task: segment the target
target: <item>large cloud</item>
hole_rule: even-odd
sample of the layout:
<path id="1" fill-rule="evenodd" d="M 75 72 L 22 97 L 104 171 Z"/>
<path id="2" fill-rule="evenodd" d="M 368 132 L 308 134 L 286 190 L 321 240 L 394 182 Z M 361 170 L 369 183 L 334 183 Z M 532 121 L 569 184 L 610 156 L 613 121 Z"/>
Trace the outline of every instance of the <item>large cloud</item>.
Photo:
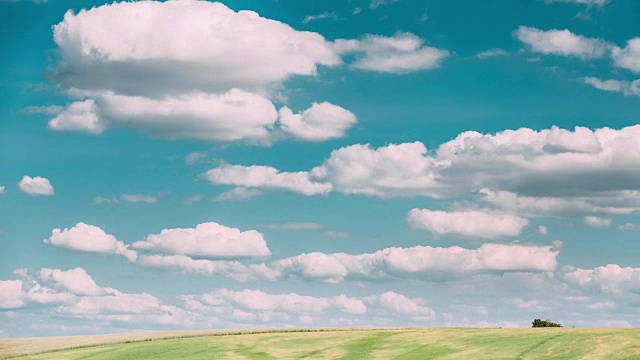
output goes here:
<path id="1" fill-rule="evenodd" d="M 608 265 L 597 267 L 593 269 L 585 269 L 568 266 L 563 267 L 560 272 L 560 276 L 566 281 L 587 290 L 608 293 L 619 294 L 625 292 L 640 293 L 640 268 L 622 267 L 616 264 L 608 264 Z"/>
<path id="2" fill-rule="evenodd" d="M 4 309 L 19 308 L 24 304 L 22 292 L 22 282 L 18 280 L 7 280 L 5 281 L 0 281 L 0 309 Z"/>
<path id="3" fill-rule="evenodd" d="M 584 59 L 597 58 L 603 57 L 612 46 L 602 39 L 584 37 L 573 33 L 567 29 L 561 30 L 556 29 L 545 31 L 536 28 L 521 26 L 515 31 L 515 36 L 522 42 L 528 45 L 533 51 L 545 54 L 554 54 L 558 55 L 579 57 Z"/>
<path id="4" fill-rule="evenodd" d="M 77 251 L 98 253 L 105 254 L 115 254 L 123 256 L 133 262 L 137 255 L 135 251 L 131 250 L 121 241 L 119 241 L 112 235 L 105 233 L 101 228 L 80 222 L 71 228 L 62 230 L 58 228 L 52 230 L 52 235 L 48 238 L 44 240 L 44 243 L 58 247 Z"/>
<path id="5" fill-rule="evenodd" d="M 42 268 L 39 273 L 39 277 L 43 282 L 67 291 L 76 295 L 103 295 L 106 291 L 98 286 L 92 278 L 86 272 L 83 268 L 77 268 L 64 271 L 65 270 Z"/>
<path id="6" fill-rule="evenodd" d="M 77 131 L 99 134 L 111 127 L 123 126 L 164 138 L 188 138 L 217 142 L 240 141 L 265 144 L 284 138 L 293 138 L 310 141 L 321 141 L 342 136 L 356 121 L 356 116 L 344 108 L 328 103 L 315 104 L 297 116 L 287 106 L 281 109 L 281 119 L 270 98 L 282 89 L 283 82 L 292 76 L 316 76 L 319 66 L 335 66 L 343 63 L 332 44 L 316 33 L 296 30 L 281 22 L 264 18 L 251 11 L 233 11 L 221 3 L 189 0 L 166 2 L 128 2 L 108 4 L 75 13 L 67 11 L 63 21 L 53 27 L 54 39 L 59 49 L 59 59 L 50 74 L 76 101 L 69 104 L 49 122 L 50 129 L 60 131 Z"/>
<path id="7" fill-rule="evenodd" d="M 212 222 L 198 225 L 194 228 L 163 229 L 159 234 L 150 234 L 145 240 L 132 243 L 131 248 L 162 253 L 214 258 L 223 257 L 247 257 L 252 256 L 263 257 L 271 254 L 261 233 L 254 230 L 242 231 L 236 228 L 231 228 Z"/>
<path id="8" fill-rule="evenodd" d="M 225 276 L 239 281 L 260 280 L 274 281 L 279 279 L 296 278 L 334 283 L 341 282 L 347 278 L 363 279 L 407 278 L 434 281 L 468 277 L 477 274 L 515 272 L 536 272 L 553 271 L 556 267 L 560 244 L 541 246 L 514 244 L 510 245 L 487 243 L 476 249 L 467 249 L 455 246 L 446 248 L 423 246 L 408 248 L 387 248 L 373 253 L 355 254 L 338 253 L 328 254 L 318 252 L 308 253 L 264 263 L 246 264 L 236 261 L 220 261 L 201 259 L 195 259 L 182 255 L 165 256 L 159 255 L 142 255 L 137 261 L 144 266 L 166 268 L 177 268 L 184 271 L 204 274 Z"/>
<path id="9" fill-rule="evenodd" d="M 422 229 L 427 230 L 433 233 L 442 235 L 449 234 L 492 239 L 507 236 L 515 236 L 519 235 L 523 228 L 529 224 L 528 220 L 518 216 L 507 214 L 496 214 L 479 211 L 456 211 L 452 212 L 438 211 L 433 211 L 426 209 L 413 209 L 408 213 L 407 220 L 409 226 L 415 229 Z"/>
<path id="10" fill-rule="evenodd" d="M 612 53 L 612 57 L 616 66 L 627 69 L 635 73 L 640 73 L 640 38 L 633 38 L 627 42 L 627 46 L 624 48 L 614 47 Z"/>
<path id="11" fill-rule="evenodd" d="M 233 185 L 256 189 L 278 189 L 308 195 L 326 194 L 332 191 L 383 197 L 427 196 L 441 198 L 472 194 L 490 198 L 494 204 L 512 208 L 523 206 L 542 209 L 550 207 L 562 212 L 593 212 L 628 213 L 640 209 L 640 151 L 634 150 L 640 148 L 640 125 L 618 129 L 604 128 L 593 130 L 583 127 L 567 130 L 555 127 L 538 131 L 526 128 L 507 130 L 493 134 L 483 134 L 473 131 L 465 132 L 431 152 L 420 142 L 387 145 L 379 148 L 373 148 L 369 145 L 353 145 L 334 150 L 322 164 L 308 171 L 294 172 L 281 172 L 271 167 L 261 166 L 222 165 L 207 172 L 206 177 L 214 184 Z M 522 201 L 510 204 L 502 199 L 513 195 Z"/>

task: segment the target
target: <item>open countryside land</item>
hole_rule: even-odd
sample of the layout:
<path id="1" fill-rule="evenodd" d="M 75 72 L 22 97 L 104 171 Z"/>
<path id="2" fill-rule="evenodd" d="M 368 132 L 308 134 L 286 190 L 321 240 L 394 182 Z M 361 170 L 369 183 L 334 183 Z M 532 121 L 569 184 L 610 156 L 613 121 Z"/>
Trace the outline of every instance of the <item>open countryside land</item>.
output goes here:
<path id="1" fill-rule="evenodd" d="M 204 358 L 227 359 L 478 359 L 640 359 L 640 329 L 576 329 L 566 328 L 544 329 L 488 329 L 466 328 L 412 328 L 408 329 L 332 329 L 250 332 L 164 332 L 156 333 L 0 340 L 0 358 L 37 359 L 198 359 Z"/>

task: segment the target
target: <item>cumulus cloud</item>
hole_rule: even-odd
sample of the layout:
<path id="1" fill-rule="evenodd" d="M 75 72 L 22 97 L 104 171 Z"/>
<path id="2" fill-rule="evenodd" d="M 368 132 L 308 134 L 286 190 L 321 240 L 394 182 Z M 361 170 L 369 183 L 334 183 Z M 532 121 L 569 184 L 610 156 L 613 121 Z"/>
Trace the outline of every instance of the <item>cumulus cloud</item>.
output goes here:
<path id="1" fill-rule="evenodd" d="M 609 218 L 605 218 L 594 216 L 586 216 L 584 219 L 585 224 L 586 224 L 591 227 L 602 228 L 606 228 L 611 226 L 612 221 L 613 220 Z"/>
<path id="2" fill-rule="evenodd" d="M 636 292 L 640 291 L 640 268 L 622 267 L 616 264 L 608 264 L 608 265 L 597 267 L 593 269 L 585 269 L 568 266 L 563 267 L 559 273 L 562 278 L 569 283 L 590 291 L 596 291 L 606 293 L 618 294 L 624 292 Z"/>
<path id="3" fill-rule="evenodd" d="M 137 254 L 134 250 L 130 250 L 122 241 L 119 241 L 112 235 L 105 233 L 101 228 L 80 222 L 71 228 L 62 230 L 58 228 L 52 230 L 52 235 L 42 242 L 57 247 L 76 251 L 97 253 L 104 254 L 115 254 L 123 256 L 133 262 L 136 258 Z"/>
<path id="4" fill-rule="evenodd" d="M 203 176 L 210 182 L 217 185 L 232 185 L 253 188 L 260 188 L 281 190 L 285 190 L 309 196 L 312 195 L 323 195 L 328 193 L 332 189 L 330 184 L 312 182 L 309 178 L 309 172 L 280 172 L 274 168 L 266 166 L 252 166 L 246 167 L 244 166 L 224 164 L 219 167 L 207 171 Z"/>
<path id="5" fill-rule="evenodd" d="M 632 81 L 614 80 L 616 79 L 603 80 L 593 77 L 584 77 L 583 82 L 594 87 L 597 89 L 605 91 L 622 93 L 626 96 L 640 96 L 640 79 Z"/>
<path id="6" fill-rule="evenodd" d="M 195 228 L 187 228 L 165 229 L 158 234 L 151 234 L 144 240 L 135 242 L 130 246 L 135 249 L 174 255 L 186 255 L 211 258 L 228 257 L 265 257 L 271 254 L 261 233 L 254 230 L 241 231 L 236 228 L 230 228 L 213 222 L 198 224 Z"/>
<path id="7" fill-rule="evenodd" d="M 33 177 L 28 176 L 24 176 L 18 184 L 20 191 L 29 195 L 40 196 L 48 196 L 54 194 L 54 189 L 52 185 L 48 179 L 39 176 Z"/>
<path id="8" fill-rule="evenodd" d="M 604 57 L 611 47 L 606 41 L 596 38 L 589 38 L 574 34 L 567 29 L 561 30 L 555 29 L 546 31 L 531 27 L 521 26 L 516 30 L 515 35 L 520 41 L 529 46 L 532 51 L 547 54 L 552 54 L 566 56 L 573 56 L 585 59 L 600 58 Z"/>
<path id="9" fill-rule="evenodd" d="M 81 268 L 77 268 L 68 270 L 42 268 L 39 273 L 39 277 L 43 283 L 65 290 L 75 295 L 85 295 L 90 296 L 101 295 L 105 293 L 105 290 L 97 285 L 90 275 L 88 275 L 85 269 Z"/>
<path id="10" fill-rule="evenodd" d="M 420 305 L 413 300 L 406 297 L 407 296 L 390 291 L 388 291 L 376 297 L 371 297 L 367 299 L 369 303 L 377 304 L 381 307 L 386 309 L 397 315 L 412 316 L 427 318 L 433 318 L 435 315 L 435 311 L 429 307 Z"/>
<path id="11" fill-rule="evenodd" d="M 213 142 L 245 141 L 249 143 L 266 144 L 285 138 L 319 141 L 340 137 L 356 122 L 355 115 L 343 108 L 323 101 L 296 115 L 287 107 L 281 108 L 282 120 L 271 99 L 282 89 L 284 81 L 293 76 L 316 76 L 319 66 L 336 66 L 343 63 L 332 44 L 316 33 L 296 30 L 281 22 L 261 17 L 253 11 L 233 11 L 221 3 L 188 0 L 176 2 L 113 3 L 78 12 L 68 11 L 63 21 L 53 27 L 54 41 L 58 47 L 59 59 L 49 76 L 61 85 L 75 101 L 60 109 L 49 123 L 49 128 L 58 131 L 80 131 L 98 135 L 112 127 L 132 128 L 156 137 L 172 139 L 187 138 Z"/>
<path id="12" fill-rule="evenodd" d="M 326 102 L 321 103 L 315 103 L 308 109 L 298 114 L 294 114 L 289 108 L 285 106 L 279 112 L 281 130 L 293 137 L 309 141 L 322 141 L 334 138 L 340 138 L 345 136 L 345 132 L 357 122 L 356 116 L 349 111 L 341 107 Z"/>
<path id="13" fill-rule="evenodd" d="M 612 51 L 612 57 L 614 61 L 615 66 L 627 69 L 635 73 L 640 73 L 640 38 L 633 38 L 627 42 L 627 46 L 623 48 L 614 47 Z"/>
<path id="14" fill-rule="evenodd" d="M 22 292 L 22 282 L 18 280 L 7 280 L 5 281 L 0 281 L 0 309 L 8 309 L 19 308 L 24 304 Z"/>
<path id="15" fill-rule="evenodd" d="M 429 69 L 437 68 L 445 58 L 449 56 L 449 51 L 425 45 L 422 39 L 413 34 L 400 32 L 391 37 L 368 35 L 358 40 L 352 39 L 339 39 L 334 42 L 334 49 L 341 54 L 355 54 L 356 60 L 349 66 L 354 69 L 391 73 L 406 73 Z"/>
<path id="16" fill-rule="evenodd" d="M 516 236 L 520 234 L 524 227 L 528 226 L 529 222 L 527 219 L 515 215 L 505 214 L 497 214 L 478 211 L 456 211 L 452 212 L 438 211 L 433 211 L 426 209 L 416 209 L 411 210 L 408 214 L 407 218 L 407 222 L 410 227 L 414 229 L 418 229 L 427 230 L 435 234 L 444 235 L 448 234 L 491 239 L 508 236 Z"/>
<path id="17" fill-rule="evenodd" d="M 620 129 L 602 128 L 593 130 L 582 126 L 569 130 L 556 127 L 540 130 L 523 128 L 490 134 L 468 131 L 430 151 L 420 142 L 393 144 L 375 148 L 369 145 L 353 145 L 334 150 L 322 164 L 308 171 L 282 172 L 268 166 L 245 166 L 224 164 L 207 172 L 204 176 L 214 185 L 232 185 L 261 190 L 278 190 L 309 195 L 324 195 L 330 192 L 376 196 L 384 198 L 421 196 L 445 198 L 463 195 L 473 195 L 495 207 L 514 211 L 521 210 L 532 216 L 547 211 L 556 214 L 590 214 L 599 213 L 628 214 L 640 209 L 640 152 L 634 150 L 640 147 L 640 126 L 631 126 Z"/>

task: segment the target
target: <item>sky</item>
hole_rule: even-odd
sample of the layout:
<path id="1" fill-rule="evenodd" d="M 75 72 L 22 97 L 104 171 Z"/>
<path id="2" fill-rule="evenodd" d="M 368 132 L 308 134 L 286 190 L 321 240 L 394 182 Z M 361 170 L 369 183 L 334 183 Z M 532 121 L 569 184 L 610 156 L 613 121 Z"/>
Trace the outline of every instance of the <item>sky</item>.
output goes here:
<path id="1" fill-rule="evenodd" d="M 343 1 L 247 0 L 212 2 L 190 0 L 126 2 L 2 0 L 0 8 L 0 337 L 13 337 L 217 328 L 360 326 L 437 326 L 528 327 L 535 317 L 578 327 L 640 327 L 640 124 L 640 3 L 633 0 L 510 0 L 474 1 L 347 0 Z"/>

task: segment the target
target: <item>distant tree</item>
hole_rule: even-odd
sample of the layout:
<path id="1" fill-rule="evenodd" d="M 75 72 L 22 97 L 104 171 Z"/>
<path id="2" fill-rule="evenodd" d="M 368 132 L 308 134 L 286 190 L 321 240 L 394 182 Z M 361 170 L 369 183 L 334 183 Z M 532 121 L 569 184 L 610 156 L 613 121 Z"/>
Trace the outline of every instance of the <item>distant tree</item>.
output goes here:
<path id="1" fill-rule="evenodd" d="M 532 326 L 533 328 L 544 327 L 562 327 L 562 325 L 561 324 L 552 322 L 548 320 L 536 319 L 535 318 L 532 322 Z"/>

